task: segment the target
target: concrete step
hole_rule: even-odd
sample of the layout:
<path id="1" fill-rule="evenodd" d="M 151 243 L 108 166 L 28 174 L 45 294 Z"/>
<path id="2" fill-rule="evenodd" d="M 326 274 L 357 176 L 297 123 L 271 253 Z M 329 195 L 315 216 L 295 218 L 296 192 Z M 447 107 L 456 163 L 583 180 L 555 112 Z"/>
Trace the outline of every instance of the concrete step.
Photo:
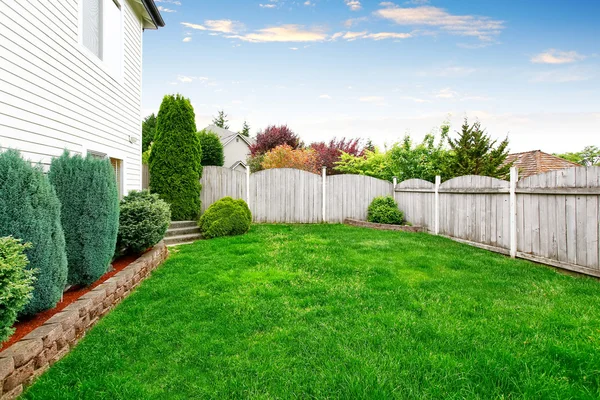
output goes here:
<path id="1" fill-rule="evenodd" d="M 195 227 L 197 226 L 197 222 L 195 221 L 172 221 L 169 227 L 169 229 L 175 229 L 187 227 Z"/>
<path id="2" fill-rule="evenodd" d="M 200 232 L 200 228 L 196 225 L 190 227 L 174 228 L 169 228 L 167 231 L 165 236 L 168 237 L 178 236 L 192 234 L 199 234 Z"/>
<path id="3" fill-rule="evenodd" d="M 202 239 L 202 235 L 198 233 L 194 233 L 196 234 L 191 234 L 175 236 L 167 237 L 164 238 L 164 241 L 167 246 L 173 246 L 175 245 L 191 243 L 198 240 Z"/>

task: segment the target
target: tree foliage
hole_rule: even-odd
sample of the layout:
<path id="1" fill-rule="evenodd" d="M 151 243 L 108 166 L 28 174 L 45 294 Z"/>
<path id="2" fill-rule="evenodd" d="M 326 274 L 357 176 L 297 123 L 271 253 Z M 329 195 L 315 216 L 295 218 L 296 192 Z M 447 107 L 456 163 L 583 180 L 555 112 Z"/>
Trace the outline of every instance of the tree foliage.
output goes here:
<path id="1" fill-rule="evenodd" d="M 217 116 L 213 118 L 212 124 L 218 127 L 225 129 L 229 129 L 228 121 L 228 115 L 222 110 L 220 111 L 218 111 L 218 115 Z"/>
<path id="2" fill-rule="evenodd" d="M 12 236 L 32 245 L 25 253 L 29 261 L 28 269 L 35 270 L 36 279 L 32 298 L 20 313 L 24 315 L 32 315 L 41 311 L 54 307 L 61 297 L 67 280 L 67 263 L 64 234 L 61 224 L 60 211 L 60 204 L 54 189 L 42 171 L 21 158 L 18 152 L 11 150 L 0 153 L 0 236 Z"/>
<path id="3" fill-rule="evenodd" d="M 317 154 L 317 166 L 326 166 L 328 175 L 338 174 L 341 172 L 335 169 L 337 163 L 340 159 L 343 153 L 349 154 L 358 157 L 362 156 L 364 152 L 360 144 L 360 139 L 349 139 L 343 138 L 339 140 L 335 138 L 327 142 L 321 142 L 313 143 L 309 146 Z"/>
<path id="4" fill-rule="evenodd" d="M 243 128 L 242 126 L 242 131 L 240 132 L 239 133 L 244 136 L 249 137 L 250 137 L 250 127 L 247 122 L 248 121 L 244 121 Z"/>
<path id="5" fill-rule="evenodd" d="M 559 154 L 553 154 L 555 155 L 569 161 L 579 164 L 583 166 L 600 166 L 600 148 L 596 146 L 586 146 L 582 151 L 578 152 L 570 152 Z"/>
<path id="6" fill-rule="evenodd" d="M 90 285 L 106 273 L 115 250 L 119 221 L 119 201 L 115 173 L 108 159 L 100 159 L 90 156 L 83 158 L 78 155 L 71 157 L 67 151 L 61 157 L 55 158 L 52 162 L 48 176 L 55 189 L 61 205 L 61 222 L 65 237 L 68 265 L 68 283 L 72 285 Z"/>
<path id="7" fill-rule="evenodd" d="M 281 145 L 271 150 L 265 154 L 261 164 L 263 169 L 284 168 L 293 168 L 303 170 L 314 173 L 319 173 L 318 157 L 316 152 L 311 149 L 294 149 L 288 145 Z"/>
<path id="8" fill-rule="evenodd" d="M 34 275 L 35 271 L 26 268 L 29 262 L 24 252 L 27 249 L 32 248 L 30 243 L 22 244 L 20 240 L 9 237 L 0 237 L 0 301 L 0 344 L 6 340 L 13 334 L 14 330 L 12 327 L 17 318 L 18 314 L 23 308 L 32 298 L 33 284 L 35 279 Z"/>
<path id="9" fill-rule="evenodd" d="M 210 131 L 203 130 L 198 133 L 202 150 L 202 166 L 224 166 L 224 153 L 223 146 L 218 135 Z"/>
<path id="10" fill-rule="evenodd" d="M 235 200 L 230 197 L 224 197 L 213 204 L 208 208 L 199 220 L 199 226 L 203 236 L 208 239 L 217 237 L 239 235 L 246 233 L 250 228 L 252 217 L 250 210 L 247 204 L 244 200 L 240 199 Z"/>
<path id="11" fill-rule="evenodd" d="M 189 100 L 180 95 L 169 95 L 164 97 L 157 118 L 157 131 L 149 162 L 150 174 L 150 187 L 153 193 L 156 193 L 171 206 L 172 220 L 196 220 L 200 209 L 200 180 L 202 172 L 202 151 L 196 127 L 194 110 Z"/>
<path id="12" fill-rule="evenodd" d="M 479 175 L 500 178 L 506 178 L 509 173 L 511 165 L 505 163 L 508 152 L 508 137 L 496 145 L 497 141 L 492 139 L 481 127 L 480 122 L 475 122 L 470 126 L 466 118 L 456 139 L 448 138 L 448 142 L 452 153 L 448 167 L 453 176 L 472 175 Z"/>
<path id="13" fill-rule="evenodd" d="M 294 149 L 302 147 L 299 137 L 286 125 L 277 126 L 272 125 L 258 133 L 255 142 L 250 147 L 251 156 L 263 154 L 279 146 L 286 145 Z"/>
<path id="14" fill-rule="evenodd" d="M 154 113 L 148 116 L 143 120 L 142 125 L 142 152 L 146 152 L 149 148 L 154 139 L 156 128 L 157 119 Z"/>

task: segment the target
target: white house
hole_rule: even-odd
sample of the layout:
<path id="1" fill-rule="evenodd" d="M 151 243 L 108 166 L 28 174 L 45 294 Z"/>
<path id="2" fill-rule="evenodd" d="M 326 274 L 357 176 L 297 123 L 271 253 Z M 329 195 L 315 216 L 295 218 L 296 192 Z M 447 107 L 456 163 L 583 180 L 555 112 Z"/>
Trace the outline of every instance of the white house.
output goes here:
<path id="1" fill-rule="evenodd" d="M 246 168 L 247 159 L 250 154 L 251 139 L 239 133 L 218 127 L 214 125 L 210 125 L 204 129 L 218 135 L 224 148 L 224 167 L 244 172 Z"/>
<path id="2" fill-rule="evenodd" d="M 19 149 L 24 157 L 47 167 L 53 157 L 60 155 L 66 149 L 75 154 L 89 154 L 110 158 L 116 172 L 121 194 L 141 187 L 141 90 L 142 68 L 142 34 L 145 29 L 156 29 L 165 25 L 153 0 L 0 0 L 0 150 L 11 148 Z"/>

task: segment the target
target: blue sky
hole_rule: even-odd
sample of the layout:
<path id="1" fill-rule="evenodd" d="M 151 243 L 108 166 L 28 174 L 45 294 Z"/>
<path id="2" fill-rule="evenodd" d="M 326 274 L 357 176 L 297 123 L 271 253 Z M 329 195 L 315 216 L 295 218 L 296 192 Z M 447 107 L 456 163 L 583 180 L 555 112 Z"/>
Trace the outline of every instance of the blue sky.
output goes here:
<path id="1" fill-rule="evenodd" d="M 575 151 L 591 144 L 600 145 L 600 27 L 597 22 L 600 11 L 600 1 L 557 1 L 418 0 L 386 2 L 362 0 L 157 0 L 167 27 L 156 31 L 147 31 L 144 36 L 143 114 L 157 111 L 164 93 L 180 93 L 190 98 L 195 108 L 199 130 L 207 125 L 220 108 L 230 115 L 232 129 L 239 130 L 246 119 L 254 133 L 270 124 L 287 124 L 308 143 L 338 136 L 369 138 L 381 146 L 399 141 L 408 132 L 416 141 L 449 120 L 453 132 L 460 127 L 463 118 L 478 119 L 494 138 L 509 136 L 512 151 L 544 150 L 550 152 Z"/>

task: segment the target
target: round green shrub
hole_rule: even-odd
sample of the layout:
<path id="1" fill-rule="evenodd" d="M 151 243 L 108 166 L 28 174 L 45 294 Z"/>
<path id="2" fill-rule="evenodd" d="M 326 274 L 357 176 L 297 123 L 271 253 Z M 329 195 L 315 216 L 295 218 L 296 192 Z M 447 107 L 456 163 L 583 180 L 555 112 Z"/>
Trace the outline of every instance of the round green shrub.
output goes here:
<path id="1" fill-rule="evenodd" d="M 30 300 L 32 296 L 34 277 L 34 271 L 26 268 L 29 262 L 23 251 L 31 247 L 30 243 L 22 244 L 20 240 L 9 237 L 2 237 L 0 240 L 0 298 L 1 302 L 0 311 L 0 343 L 4 342 L 13 334 L 14 330 L 12 327 L 19 313 Z"/>
<path id="2" fill-rule="evenodd" d="M 60 218 L 60 204 L 53 187 L 41 170 L 22 159 L 17 151 L 10 150 L 0 154 L 0 236 L 10 236 L 31 243 L 31 247 L 25 253 L 29 261 L 28 269 L 35 270 L 36 279 L 32 298 L 21 311 L 21 315 L 32 315 L 44 310 L 53 308 L 60 299 L 66 284 L 67 276 L 67 261 L 65 247 L 65 240 Z"/>
<path id="3" fill-rule="evenodd" d="M 241 199 L 235 200 L 230 197 L 224 197 L 213 204 L 208 208 L 199 220 L 199 227 L 204 237 L 208 239 L 218 237 L 240 235 L 246 233 L 250 228 L 252 217 L 250 210 L 246 202 Z"/>
<path id="4" fill-rule="evenodd" d="M 374 223 L 389 224 L 395 224 L 399 225 L 403 223 L 404 219 L 403 212 L 399 210 L 397 203 L 391 196 L 384 196 L 382 197 L 376 197 L 371 203 L 368 208 L 367 220 Z"/>
<path id="5" fill-rule="evenodd" d="M 164 97 L 157 118 L 157 126 L 151 153 L 149 158 L 150 186 L 152 192 L 157 194 L 171 206 L 172 219 L 177 221 L 186 220 L 195 220 L 200 210 L 200 180 L 202 172 L 202 150 L 196 128 L 194 111 L 189 100 L 180 95 L 169 95 Z"/>
<path id="6" fill-rule="evenodd" d="M 139 254 L 158 243 L 164 236 L 169 226 L 171 219 L 171 214 L 169 206 L 165 201 L 161 200 L 157 194 L 152 194 L 146 190 L 142 191 L 131 191 L 128 196 L 124 197 L 120 204 L 120 220 L 118 238 L 118 249 L 122 250 L 127 253 Z"/>
<path id="7" fill-rule="evenodd" d="M 202 166 L 224 166 L 224 153 L 223 146 L 218 135 L 210 131 L 203 130 L 197 133 L 200 140 L 202 151 Z"/>
<path id="8" fill-rule="evenodd" d="M 61 205 L 61 222 L 65 236 L 68 265 L 68 283 L 72 285 L 90 285 L 106 273 L 115 251 L 119 220 L 119 201 L 114 169 L 108 159 L 101 159 L 90 156 L 83 158 L 78 155 L 71 157 L 67 152 L 52 161 L 48 176 L 55 189 Z"/>

